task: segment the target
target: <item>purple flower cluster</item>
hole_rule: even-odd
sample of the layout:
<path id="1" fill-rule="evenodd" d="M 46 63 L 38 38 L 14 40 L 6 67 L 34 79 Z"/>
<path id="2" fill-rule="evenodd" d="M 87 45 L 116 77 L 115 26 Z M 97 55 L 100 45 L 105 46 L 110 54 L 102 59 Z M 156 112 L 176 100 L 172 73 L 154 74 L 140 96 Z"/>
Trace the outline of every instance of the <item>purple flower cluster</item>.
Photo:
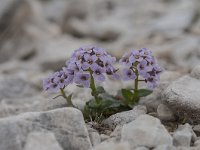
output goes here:
<path id="1" fill-rule="evenodd" d="M 116 59 L 116 58 L 108 54 L 107 53 L 104 49 L 95 47 L 83 47 L 85 48 L 80 48 L 76 50 L 75 50 L 70 59 L 66 63 L 67 67 L 64 68 L 60 71 L 56 72 L 43 81 L 43 85 L 44 89 L 50 92 L 55 92 L 62 88 L 64 88 L 71 83 L 75 83 L 79 85 L 81 85 L 85 87 L 90 87 L 90 81 L 93 76 L 94 80 L 103 82 L 105 79 L 105 74 L 106 74 L 118 80 L 119 76 L 116 72 L 118 70 L 113 67 L 113 63 L 115 63 Z"/>
<path id="2" fill-rule="evenodd" d="M 56 92 L 60 89 L 62 88 L 63 89 L 68 85 L 73 82 L 73 77 L 74 79 L 72 72 L 65 67 L 60 71 L 58 71 L 50 75 L 45 79 L 43 81 L 43 86 L 44 90 L 51 92 Z"/>
<path id="3" fill-rule="evenodd" d="M 131 52 L 129 52 L 125 53 L 123 57 L 120 60 L 120 64 L 126 66 L 127 68 L 123 70 L 123 79 L 126 80 L 134 80 L 138 77 L 136 76 L 142 76 L 147 84 L 148 88 L 152 89 L 156 87 L 158 82 L 160 78 L 160 74 L 163 70 L 156 62 L 154 57 L 153 56 L 151 51 L 145 48 L 141 48 L 143 49 L 135 50 L 131 50 Z"/>

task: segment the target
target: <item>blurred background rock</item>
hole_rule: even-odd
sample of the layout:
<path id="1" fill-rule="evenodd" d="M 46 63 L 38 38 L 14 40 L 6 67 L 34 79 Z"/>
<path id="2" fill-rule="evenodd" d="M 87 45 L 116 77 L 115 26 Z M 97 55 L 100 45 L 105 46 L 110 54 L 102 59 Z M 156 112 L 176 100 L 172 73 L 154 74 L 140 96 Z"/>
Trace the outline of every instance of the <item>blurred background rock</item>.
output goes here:
<path id="1" fill-rule="evenodd" d="M 49 95 L 42 91 L 42 79 L 52 72 L 61 69 L 74 50 L 81 46 L 94 45 L 102 47 L 119 59 L 124 52 L 133 48 L 138 49 L 144 47 L 151 49 L 154 53 L 159 62 L 166 70 L 161 76 L 161 80 L 159 85 L 150 96 L 141 99 L 140 104 L 146 106 L 148 114 L 154 114 L 163 120 L 173 120 L 175 116 L 170 112 L 171 106 L 173 111 L 178 110 L 185 107 L 190 108 L 190 112 L 198 112 L 199 117 L 199 90 L 200 58 L 200 0 L 0 0 L 0 136 L 0 149 L 6 149 L 21 150 L 26 142 L 26 147 L 30 147 L 39 141 L 39 145 L 46 142 L 52 144 L 59 149 L 57 142 L 51 132 L 55 134 L 57 139 L 64 149 L 68 149 L 72 146 L 76 149 L 87 149 L 90 145 L 89 138 L 86 134 L 85 124 L 80 113 L 72 109 L 61 109 L 67 105 L 63 98 L 51 99 L 56 95 Z M 72 86 L 66 88 L 68 93 L 73 92 L 73 103 L 79 108 L 83 108 L 85 102 L 91 98 L 89 89 L 83 89 Z M 105 89 L 110 93 L 114 94 L 117 90 L 132 84 L 131 82 L 127 83 L 120 81 L 119 82 L 108 80 L 104 85 Z M 67 142 L 70 139 L 77 139 L 74 133 L 84 138 L 85 143 L 71 144 Z M 40 126 L 46 130 L 52 131 L 48 134 L 40 133 L 35 133 L 28 134 L 36 129 L 40 131 L 42 129 L 36 126 Z M 12 122 L 6 119 L 17 114 L 23 114 Z M 190 72 L 194 66 L 198 66 L 192 72 L 192 77 L 180 77 Z M 163 101 L 171 103 L 169 110 L 163 103 Z M 71 134 L 66 134 L 65 130 L 61 131 L 63 126 Z M 46 141 L 40 141 L 40 136 L 43 136 Z M 168 101 L 171 97 L 177 101 Z M 138 141 L 144 141 L 149 142 L 149 140 L 141 140 L 140 137 Z M 178 92 L 179 95 L 174 94 L 173 90 Z M 51 124 L 46 120 L 53 120 Z M 169 125 L 169 131 L 173 128 Z M 26 111 L 28 115 L 23 116 Z M 37 114 L 28 112 L 39 112 Z M 188 107 L 188 105 L 194 106 L 196 107 Z M 149 122 L 147 117 L 147 127 Z M 76 123 L 78 119 L 81 123 Z M 99 134 L 94 133 L 94 137 Z M 162 99 L 163 92 L 165 97 Z M 157 132 L 157 126 L 153 125 L 156 129 Z M 17 124 L 18 118 L 21 118 Z M 84 130 L 79 132 L 78 129 Z"/>
<path id="2" fill-rule="evenodd" d="M 1 72 L 12 72 L 25 70 L 28 71 L 39 71 L 56 70 L 63 66 L 66 59 L 70 56 L 74 49 L 84 45 L 95 45 L 103 47 L 115 56 L 119 58 L 124 52 L 132 48 L 138 48 L 147 47 L 154 51 L 164 67 L 171 70 L 189 71 L 195 65 L 200 63 L 200 0 L 108 0 L 0 0 L 0 54 Z"/>
<path id="3" fill-rule="evenodd" d="M 69 58 L 73 51 L 81 46 L 94 45 L 102 47 L 119 59 L 124 52 L 132 48 L 136 49 L 146 47 L 152 50 L 155 54 L 159 62 L 166 70 L 173 71 L 183 74 L 190 72 L 192 68 L 200 63 L 200 0 L 106 0 L 0 0 L 0 74 L 1 80 L 0 93 L 1 97 L 0 102 L 8 102 L 7 98 L 10 99 L 23 98 L 29 102 L 29 97 L 41 97 L 42 85 L 42 79 L 52 72 L 60 69 L 65 65 L 65 61 Z M 68 88 L 68 91 L 76 93 L 73 99 L 82 107 L 89 98 L 88 89 L 84 95 L 82 89 L 72 88 Z M 127 86 L 127 83 L 117 82 L 114 83 L 109 81 L 105 85 L 106 90 L 111 93 L 115 92 L 122 87 Z M 56 108 L 62 106 L 66 103 L 62 99 Z M 42 93 L 43 97 L 48 95 Z M 50 102 L 45 100 L 45 104 Z M 2 108 L 6 108 L 3 103 Z"/>

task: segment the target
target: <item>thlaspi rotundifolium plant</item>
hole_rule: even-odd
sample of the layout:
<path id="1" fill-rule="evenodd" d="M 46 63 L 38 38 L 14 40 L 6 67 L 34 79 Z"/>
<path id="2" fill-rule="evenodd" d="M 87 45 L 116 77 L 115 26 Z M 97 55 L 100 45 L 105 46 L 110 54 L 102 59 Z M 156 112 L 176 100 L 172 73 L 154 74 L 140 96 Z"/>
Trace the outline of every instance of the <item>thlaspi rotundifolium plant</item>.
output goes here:
<path id="1" fill-rule="evenodd" d="M 134 85 L 132 89 L 122 89 L 121 92 L 126 104 L 131 107 L 133 107 L 139 101 L 140 97 L 143 97 L 148 95 L 152 93 L 152 90 L 156 87 L 157 87 L 158 82 L 160 79 L 160 74 L 163 70 L 158 64 L 153 56 L 151 51 L 145 48 L 141 48 L 143 49 L 135 50 L 131 50 L 130 52 L 126 52 L 120 60 L 119 63 L 125 67 L 123 70 L 123 80 L 134 80 Z M 139 89 L 138 84 L 139 86 L 139 82 L 145 82 L 147 85 L 148 89 Z"/>
<path id="2" fill-rule="evenodd" d="M 61 93 L 57 96 L 61 96 L 66 99 L 68 106 L 75 107 L 72 101 L 72 94 L 66 95 L 65 88 L 70 84 L 75 83 L 78 87 L 85 88 L 90 88 L 93 99 L 87 101 L 85 105 L 84 110 L 82 110 L 84 116 L 86 120 L 93 120 L 98 122 L 107 117 L 118 112 L 129 110 L 139 101 L 140 97 L 149 95 L 152 92 L 152 89 L 156 87 L 159 80 L 159 76 L 163 69 L 156 63 L 151 51 L 145 48 L 138 50 L 132 50 L 131 52 L 125 53 L 123 57 L 119 60 L 120 64 L 124 66 L 123 74 L 121 78 L 118 69 L 114 68 L 114 63 L 116 62 L 116 58 L 108 54 L 103 48 L 93 47 L 82 47 L 76 50 L 75 50 L 70 59 L 66 62 L 66 66 L 62 68 L 62 70 L 56 72 L 50 75 L 45 79 L 43 81 L 43 87 L 45 91 L 52 92 L 59 92 Z M 106 74 L 107 75 L 116 80 L 120 80 L 122 78 L 124 80 L 134 80 L 134 84 L 133 88 L 129 89 L 123 89 L 120 91 L 120 95 L 113 96 L 107 93 L 102 86 L 97 86 L 98 82 L 104 82 L 106 78 Z M 139 89 L 138 83 L 143 81 L 147 83 L 147 87 L 151 89 L 151 90 L 145 89 Z"/>

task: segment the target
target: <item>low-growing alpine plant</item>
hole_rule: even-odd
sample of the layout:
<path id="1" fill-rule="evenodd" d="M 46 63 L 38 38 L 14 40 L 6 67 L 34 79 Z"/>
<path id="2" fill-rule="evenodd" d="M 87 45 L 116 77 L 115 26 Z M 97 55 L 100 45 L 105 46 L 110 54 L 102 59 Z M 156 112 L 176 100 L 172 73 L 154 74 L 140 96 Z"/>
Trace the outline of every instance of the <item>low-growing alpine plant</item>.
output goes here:
<path id="1" fill-rule="evenodd" d="M 43 87 L 45 91 L 52 92 L 60 92 L 60 96 L 66 99 L 68 106 L 75 107 L 72 102 L 72 94 L 66 96 L 65 89 L 68 85 L 74 83 L 79 87 L 86 88 L 90 88 L 93 99 L 89 100 L 86 104 L 83 112 L 85 119 L 89 119 L 99 121 L 115 113 L 123 111 L 132 109 L 133 106 L 138 102 L 140 97 L 145 96 L 151 93 L 152 89 L 156 87 L 159 80 L 159 76 L 163 69 L 156 63 L 155 59 L 152 55 L 151 51 L 145 48 L 138 50 L 133 50 L 124 54 L 124 56 L 120 59 L 119 63 L 124 66 L 123 72 L 121 78 L 118 70 L 113 66 L 117 59 L 108 54 L 104 49 L 96 47 L 82 47 L 76 50 L 75 50 L 70 59 L 66 62 L 66 66 L 62 68 L 62 70 L 56 72 L 50 75 L 50 76 L 43 80 Z M 97 86 L 98 83 L 106 80 L 106 75 L 116 80 L 134 80 L 134 84 L 133 88 L 127 89 L 122 89 L 117 96 L 113 96 L 107 93 L 102 86 Z M 139 89 L 138 84 L 140 82 L 147 82 L 147 87 L 151 90 L 143 89 Z"/>
<path id="2" fill-rule="evenodd" d="M 124 66 L 123 75 L 123 79 L 126 80 L 134 80 L 134 85 L 132 89 L 122 89 L 121 92 L 124 98 L 125 102 L 128 106 L 133 107 L 139 101 L 140 97 L 143 97 L 148 95 L 152 93 L 152 91 L 157 85 L 160 78 L 160 74 L 163 70 L 156 62 L 156 61 L 151 51 L 145 48 L 141 48 L 143 49 L 135 50 L 131 50 L 130 52 L 126 52 L 120 60 L 119 63 Z M 148 89 L 139 89 L 138 85 L 139 83 L 140 82 L 145 82 L 147 85 Z"/>

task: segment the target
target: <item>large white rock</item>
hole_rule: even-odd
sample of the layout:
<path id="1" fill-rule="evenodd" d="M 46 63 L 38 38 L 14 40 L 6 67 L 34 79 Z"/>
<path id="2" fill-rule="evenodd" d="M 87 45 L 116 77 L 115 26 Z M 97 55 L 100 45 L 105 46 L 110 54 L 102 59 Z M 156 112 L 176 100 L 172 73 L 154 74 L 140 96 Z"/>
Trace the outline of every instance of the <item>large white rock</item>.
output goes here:
<path id="1" fill-rule="evenodd" d="M 163 92 L 162 99 L 163 102 L 167 104 L 169 108 L 173 110 L 173 112 L 177 115 L 182 118 L 184 117 L 192 119 L 195 122 L 200 122 L 200 80 L 193 78 L 189 76 L 184 76 L 170 84 L 167 89 Z"/>
<path id="2" fill-rule="evenodd" d="M 31 132 L 28 136 L 27 138 L 26 145 L 25 144 L 24 150 L 63 150 L 59 143 L 57 141 L 53 133 L 49 132 Z"/>
<path id="3" fill-rule="evenodd" d="M 117 125 L 121 125 L 121 126 L 134 120 L 139 116 L 145 114 L 146 114 L 147 111 L 145 106 L 139 105 L 137 107 L 136 105 L 133 109 L 133 110 L 121 112 L 113 115 L 108 118 L 102 122 L 105 126 L 106 125 L 111 128 L 114 129 Z"/>
<path id="4" fill-rule="evenodd" d="M 0 119 L 0 149 L 5 150 L 11 149 L 14 150 L 22 150 L 26 144 L 26 140 L 30 132 L 38 132 L 42 131 L 46 132 L 49 131 L 55 134 L 56 139 L 62 147 L 63 149 L 78 150 L 86 150 L 90 149 L 91 145 L 89 138 L 88 132 L 85 125 L 82 114 L 79 110 L 72 108 L 61 108 L 63 109 L 58 109 L 50 111 L 42 112 L 32 112 L 26 113 L 13 117 L 9 117 Z"/>
<path id="5" fill-rule="evenodd" d="M 123 126 L 122 131 L 122 135 L 121 140 L 124 141 L 128 141 L 133 149 L 139 146 L 145 146 L 150 148 L 155 147 L 162 144 L 172 145 L 172 138 L 166 129 L 161 123 L 159 119 L 153 117 L 148 115 L 141 115 L 135 120 Z"/>
<path id="6" fill-rule="evenodd" d="M 153 93 L 145 97 L 142 97 L 139 102 L 139 104 L 144 105 L 147 107 L 147 111 L 150 112 L 155 112 L 157 109 L 158 105 L 162 104 L 161 97 L 161 93 L 162 95 L 163 90 L 165 90 L 169 84 L 181 76 L 181 74 L 177 72 L 173 71 L 169 71 L 165 70 L 161 75 L 160 77 L 160 81 L 158 87 L 153 90 Z"/>
<path id="7" fill-rule="evenodd" d="M 176 131 L 174 132 L 173 137 L 173 142 L 175 146 L 179 146 L 190 147 L 192 141 L 193 139 L 193 142 L 196 137 L 195 133 L 193 132 L 192 127 L 188 124 L 184 124 L 186 125 L 180 125 Z"/>
<path id="8" fill-rule="evenodd" d="M 10 116 L 15 115 L 26 112 L 32 112 L 43 111 L 52 110 L 58 108 L 66 107 L 67 105 L 67 103 L 65 99 L 63 98 L 54 99 L 50 97 L 51 98 L 44 97 L 40 95 L 38 96 L 29 97 L 23 98 L 3 99 L 0 103 L 0 118 L 2 117 L 6 117 Z"/>

